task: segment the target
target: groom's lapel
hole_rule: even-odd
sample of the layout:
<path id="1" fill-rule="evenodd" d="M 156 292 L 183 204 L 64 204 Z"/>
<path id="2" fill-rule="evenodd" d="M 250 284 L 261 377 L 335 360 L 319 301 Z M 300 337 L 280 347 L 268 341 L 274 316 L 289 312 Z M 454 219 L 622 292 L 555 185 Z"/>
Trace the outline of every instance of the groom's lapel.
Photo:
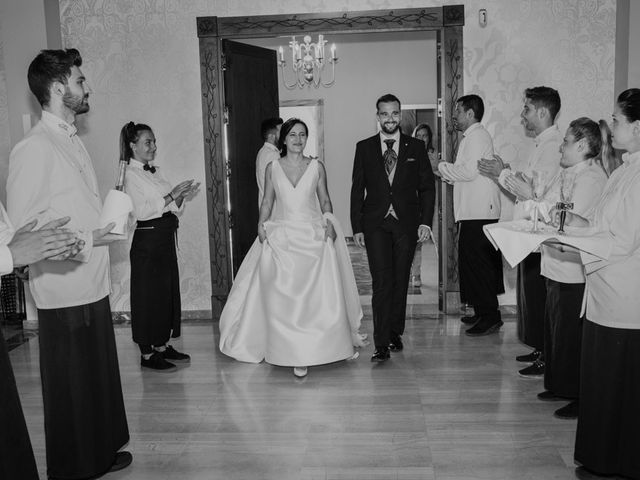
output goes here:
<path id="1" fill-rule="evenodd" d="M 398 179 L 401 175 L 404 168 L 407 157 L 408 150 L 410 138 L 403 135 L 401 135 L 399 141 L 398 161 L 397 163 L 393 181 L 392 186 L 396 184 Z"/>

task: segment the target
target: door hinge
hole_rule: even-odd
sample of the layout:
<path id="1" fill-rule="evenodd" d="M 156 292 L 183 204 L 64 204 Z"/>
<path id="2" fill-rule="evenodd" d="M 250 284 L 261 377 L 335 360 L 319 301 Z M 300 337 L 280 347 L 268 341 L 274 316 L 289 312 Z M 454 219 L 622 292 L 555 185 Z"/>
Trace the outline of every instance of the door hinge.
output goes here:
<path id="1" fill-rule="evenodd" d="M 229 212 L 228 216 L 229 228 L 232 229 L 235 227 L 234 222 L 234 218 L 233 213 Z"/>
<path id="2" fill-rule="evenodd" d="M 442 98 L 438 98 L 437 101 L 437 114 L 438 118 L 442 118 L 443 114 L 443 105 Z"/>
<path id="3" fill-rule="evenodd" d="M 221 62 L 220 66 L 222 71 L 226 71 L 228 69 L 229 65 L 228 64 L 227 57 L 224 53 L 222 54 L 221 55 Z"/>
<path id="4" fill-rule="evenodd" d="M 441 60 L 441 53 L 442 51 L 441 42 L 437 42 L 437 61 L 440 62 Z"/>
<path id="5" fill-rule="evenodd" d="M 232 174 L 231 167 L 231 163 L 228 159 L 225 163 L 225 174 L 227 179 L 229 179 L 230 178 Z"/>
<path id="6" fill-rule="evenodd" d="M 226 105 L 224 106 L 223 115 L 223 123 L 226 125 L 230 124 L 229 123 L 229 119 L 230 109 L 228 105 Z"/>

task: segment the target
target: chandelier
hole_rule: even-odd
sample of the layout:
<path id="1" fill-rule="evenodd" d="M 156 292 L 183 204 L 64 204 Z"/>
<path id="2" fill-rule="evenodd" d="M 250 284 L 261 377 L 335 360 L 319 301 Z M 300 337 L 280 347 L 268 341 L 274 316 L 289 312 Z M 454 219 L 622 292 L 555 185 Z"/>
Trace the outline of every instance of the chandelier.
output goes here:
<path id="1" fill-rule="evenodd" d="M 286 78 L 285 68 L 287 64 L 284 58 L 284 50 L 281 45 L 278 50 L 279 56 L 278 64 L 282 71 L 283 82 L 286 88 L 291 90 L 297 87 L 302 88 L 307 87 L 312 85 L 317 88 L 321 85 L 325 87 L 329 87 L 333 85 L 335 81 L 335 65 L 338 59 L 336 55 L 336 46 L 332 43 L 329 60 L 325 55 L 325 45 L 327 42 L 322 34 L 319 34 L 316 43 L 311 42 L 311 36 L 308 35 L 304 36 L 304 43 L 300 43 L 296 41 L 296 37 L 292 36 L 289 46 L 291 50 L 293 77 L 293 81 L 289 84 Z M 331 65 L 331 79 L 327 81 L 323 76 L 327 63 Z"/>

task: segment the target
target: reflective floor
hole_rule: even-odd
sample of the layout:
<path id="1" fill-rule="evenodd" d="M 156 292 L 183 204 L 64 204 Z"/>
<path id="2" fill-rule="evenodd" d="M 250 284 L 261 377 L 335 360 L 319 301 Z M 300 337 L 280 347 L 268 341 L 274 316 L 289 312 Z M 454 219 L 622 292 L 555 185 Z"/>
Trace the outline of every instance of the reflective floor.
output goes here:
<path id="1" fill-rule="evenodd" d="M 404 352 L 394 354 L 389 362 L 378 366 L 369 362 L 372 346 L 364 348 L 359 359 L 310 369 L 307 377 L 299 381 L 288 368 L 240 363 L 224 356 L 217 350 L 218 328 L 216 323 L 187 324 L 177 348 L 192 354 L 192 364 L 171 374 L 140 371 L 138 351 L 126 326 L 116 327 L 121 373 L 131 435 L 130 449 L 135 461 L 127 470 L 108 475 L 108 479 L 225 479 L 274 479 L 281 480 L 336 479 L 541 480 L 574 478 L 572 455 L 576 422 L 555 419 L 552 414 L 559 404 L 538 402 L 534 396 L 542 389 L 542 381 L 520 378 L 514 356 L 526 352 L 516 339 L 514 318 L 507 318 L 499 334 L 476 338 L 465 337 L 458 317 L 438 315 L 432 306 L 410 305 Z M 10 352 L 39 468 L 44 478 L 44 439 L 37 342 L 33 338 Z M 366 306 L 363 330 L 371 333 L 371 310 Z"/>

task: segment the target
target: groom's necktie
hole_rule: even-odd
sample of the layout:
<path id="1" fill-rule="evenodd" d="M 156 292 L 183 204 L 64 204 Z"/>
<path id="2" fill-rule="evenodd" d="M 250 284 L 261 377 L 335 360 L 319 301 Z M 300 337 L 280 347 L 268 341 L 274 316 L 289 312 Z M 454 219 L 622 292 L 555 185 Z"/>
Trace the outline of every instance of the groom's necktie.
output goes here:
<path id="1" fill-rule="evenodd" d="M 393 148 L 394 142 L 395 144 L 395 139 L 387 139 L 383 141 L 387 146 L 387 150 L 383 154 L 384 163 L 386 172 L 389 177 L 394 168 L 397 162 L 397 155 Z"/>

